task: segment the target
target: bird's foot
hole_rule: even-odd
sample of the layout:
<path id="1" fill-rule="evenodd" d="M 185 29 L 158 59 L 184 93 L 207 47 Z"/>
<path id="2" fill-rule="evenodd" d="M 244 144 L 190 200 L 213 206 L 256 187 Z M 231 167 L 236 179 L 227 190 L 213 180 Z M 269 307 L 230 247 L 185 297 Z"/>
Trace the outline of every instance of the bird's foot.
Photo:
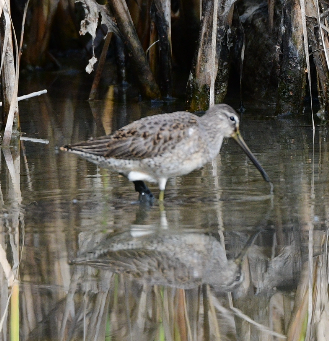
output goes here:
<path id="1" fill-rule="evenodd" d="M 139 202 L 143 204 L 153 205 L 154 201 L 154 196 L 147 186 L 145 184 L 143 181 L 134 181 L 135 189 L 135 191 L 139 193 Z"/>
<path id="2" fill-rule="evenodd" d="M 140 192 L 139 195 L 139 199 L 140 203 L 146 204 L 153 205 L 154 201 L 154 196 L 149 190 L 149 193 L 144 192 Z"/>

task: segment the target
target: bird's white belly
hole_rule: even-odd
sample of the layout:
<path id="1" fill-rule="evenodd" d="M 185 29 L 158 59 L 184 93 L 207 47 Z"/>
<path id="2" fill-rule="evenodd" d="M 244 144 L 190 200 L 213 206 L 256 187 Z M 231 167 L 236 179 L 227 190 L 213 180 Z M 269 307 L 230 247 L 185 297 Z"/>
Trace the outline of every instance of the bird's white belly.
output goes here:
<path id="1" fill-rule="evenodd" d="M 124 175 L 131 181 L 145 181 L 158 183 L 161 179 L 173 177 L 187 174 L 194 170 L 202 167 L 206 162 L 210 160 L 206 159 L 204 153 L 195 153 L 188 155 L 181 155 L 177 158 L 170 155 L 159 156 L 154 158 L 148 158 L 140 160 L 125 160 L 112 158 L 96 157 L 89 157 L 89 161 L 96 163 L 101 167 L 108 168 Z"/>
<path id="2" fill-rule="evenodd" d="M 159 157 L 152 159 L 146 159 L 141 162 L 154 173 L 154 176 L 159 178 L 164 177 L 170 178 L 171 177 L 183 175 L 187 174 L 194 170 L 202 167 L 208 160 L 206 160 L 204 154 L 200 155 L 197 153 L 192 154 L 187 157 L 176 158 L 174 159 L 171 157 L 165 158 L 167 157 Z"/>

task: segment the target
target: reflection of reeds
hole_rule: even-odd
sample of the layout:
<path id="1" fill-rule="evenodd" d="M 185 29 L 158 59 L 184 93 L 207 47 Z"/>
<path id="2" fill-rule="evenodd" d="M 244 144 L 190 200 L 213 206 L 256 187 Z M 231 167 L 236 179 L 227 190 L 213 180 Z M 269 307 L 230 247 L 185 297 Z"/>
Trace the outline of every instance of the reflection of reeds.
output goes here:
<path id="1" fill-rule="evenodd" d="M 217 316 L 211 299 L 208 298 L 210 288 L 195 289 L 185 290 L 159 286 L 141 285 L 137 283 L 128 275 L 113 275 L 107 271 L 101 270 L 98 274 L 97 286 L 95 282 L 85 283 L 79 290 L 74 284 L 71 288 L 67 297 L 67 304 L 57 306 L 58 311 L 52 311 L 46 319 L 62 315 L 60 335 L 52 337 L 64 340 L 104 340 L 109 337 L 113 340 L 129 340 L 133 339 L 154 340 L 193 340 L 208 339 L 207 335 L 213 340 L 221 340 Z M 75 268 L 74 283 L 77 284 L 86 274 L 86 267 L 80 267 Z"/>
<path id="2" fill-rule="evenodd" d="M 10 316 L 11 336 L 11 340 L 19 340 L 19 332 L 20 328 L 19 319 L 19 283 L 16 279 L 12 288 L 11 297 L 11 312 Z"/>
<path id="3" fill-rule="evenodd" d="M 20 225 L 21 215 L 20 206 L 21 202 L 20 181 L 19 175 L 20 173 L 20 161 L 19 154 L 15 153 L 13 158 L 10 149 L 4 149 L 3 153 L 10 176 L 9 184 L 8 199 L 10 206 L 10 211 L 11 219 L 9 224 L 9 237 L 11 249 L 11 257 L 13 260 L 11 267 L 4 249 L 5 242 L 1 241 L 0 247 L 2 251 L 0 255 L 1 259 L 0 262 L 6 278 L 6 282 L 2 278 L 1 293 L 1 297 L 10 299 L 10 334 L 11 340 L 19 340 L 20 321 L 19 316 L 19 275 L 20 253 Z M 1 331 L 6 323 L 8 304 L 5 309 L 1 309 Z M 12 288 L 9 293 L 8 288 Z M 3 232 L 6 233 L 5 229 Z"/>
<path id="4" fill-rule="evenodd" d="M 148 340 L 218 340 L 227 339 L 232 335 L 243 335 L 243 330 L 251 335 L 262 335 L 262 339 L 281 338 L 286 331 L 291 315 L 292 298 L 275 295 L 271 301 L 271 308 L 268 315 L 263 313 L 268 309 L 269 298 L 261 293 L 252 299 L 254 306 L 250 306 L 245 296 L 234 299 L 234 306 L 238 305 L 238 309 L 228 302 L 225 296 L 207 285 L 191 289 L 176 288 L 150 284 L 129 274 L 114 274 L 107 269 L 98 270 L 85 265 L 74 266 L 73 275 L 68 293 L 60 296 L 66 297 L 64 301 L 56 303 L 56 296 L 51 297 L 53 310 L 36 318 L 44 321 L 45 326 L 40 328 L 38 334 L 31 333 L 31 339 L 37 337 L 41 338 L 47 325 L 46 321 L 56 321 L 60 327 L 60 334 L 52 337 L 67 340 L 87 339 L 102 340 L 110 333 L 111 340 L 143 339 Z M 285 258 L 290 256 L 285 253 L 273 259 L 273 267 L 278 261 L 283 266 Z M 40 301 L 47 297 L 39 289 Z M 264 282 L 269 287 L 269 282 L 265 277 Z M 273 331 L 266 327 L 267 323 L 271 326 Z M 261 290 L 270 290 L 263 285 Z M 236 318 L 235 323 L 233 318 L 234 314 Z M 255 253 L 251 248 L 250 253 Z M 270 271 L 269 276 L 273 276 Z"/>
<path id="5" fill-rule="evenodd" d="M 327 233 L 324 239 L 323 237 L 323 244 L 325 252 L 314 259 L 314 272 L 310 278 L 310 269 L 309 262 L 305 263 L 302 274 L 302 278 L 298 287 L 294 302 L 294 308 L 288 330 L 288 340 L 293 340 L 310 339 L 314 338 L 318 340 L 325 340 L 327 336 L 327 325 L 329 316 L 328 283 L 328 251 L 327 247 L 328 243 L 328 235 Z M 309 280 L 311 280 L 310 286 L 309 284 Z M 308 298 L 311 297 L 311 302 Z"/>

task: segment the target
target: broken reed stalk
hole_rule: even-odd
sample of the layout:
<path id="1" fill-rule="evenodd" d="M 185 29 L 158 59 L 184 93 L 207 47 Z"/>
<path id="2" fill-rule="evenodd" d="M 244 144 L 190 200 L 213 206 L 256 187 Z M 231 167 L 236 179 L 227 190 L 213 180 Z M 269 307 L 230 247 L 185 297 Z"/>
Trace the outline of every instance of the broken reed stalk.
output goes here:
<path id="1" fill-rule="evenodd" d="M 47 91 L 46 89 L 43 90 L 35 92 L 25 95 L 17 97 L 17 101 L 19 101 L 35 97 L 39 96 L 48 92 Z M 4 105 L 2 104 L 4 103 L 0 102 L 0 106 Z"/>
<path id="2" fill-rule="evenodd" d="M 132 61 L 134 64 L 136 73 L 141 86 L 142 91 L 144 96 L 151 99 L 155 99 L 160 98 L 160 92 L 157 84 L 152 73 L 149 65 L 147 61 L 145 53 L 142 47 L 138 37 L 133 23 L 126 3 L 124 0 L 111 0 L 110 3 L 111 10 L 114 15 L 116 19 L 119 30 L 127 48 L 132 57 Z"/>
<path id="3" fill-rule="evenodd" d="M 100 80 L 105 63 L 106 59 L 106 55 L 108 50 L 109 45 L 111 41 L 112 36 L 112 32 L 108 32 L 105 39 L 104 44 L 99 61 L 96 72 L 91 89 L 89 96 L 89 100 L 94 100 L 97 92 L 97 90 Z"/>

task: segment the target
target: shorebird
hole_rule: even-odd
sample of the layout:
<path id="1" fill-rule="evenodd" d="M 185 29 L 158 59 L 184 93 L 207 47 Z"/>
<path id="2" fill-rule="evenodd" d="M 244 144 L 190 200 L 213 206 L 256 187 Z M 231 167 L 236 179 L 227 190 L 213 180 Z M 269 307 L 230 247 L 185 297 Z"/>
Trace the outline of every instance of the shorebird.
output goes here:
<path id="1" fill-rule="evenodd" d="M 224 138 L 233 137 L 250 159 L 266 181 L 270 182 L 269 177 L 243 140 L 239 130 L 239 117 L 233 108 L 225 104 L 213 105 L 201 118 L 189 112 L 182 111 L 145 117 L 129 124 L 109 135 L 70 145 L 62 146 L 61 150 L 74 153 L 98 165 L 118 172 L 124 175 L 135 184 L 135 190 L 141 194 L 147 194 L 150 198 L 154 197 L 142 181 L 157 183 L 160 190 L 159 201 L 164 201 L 164 192 L 168 178 L 187 174 L 196 169 L 200 168 L 218 155 Z"/>

